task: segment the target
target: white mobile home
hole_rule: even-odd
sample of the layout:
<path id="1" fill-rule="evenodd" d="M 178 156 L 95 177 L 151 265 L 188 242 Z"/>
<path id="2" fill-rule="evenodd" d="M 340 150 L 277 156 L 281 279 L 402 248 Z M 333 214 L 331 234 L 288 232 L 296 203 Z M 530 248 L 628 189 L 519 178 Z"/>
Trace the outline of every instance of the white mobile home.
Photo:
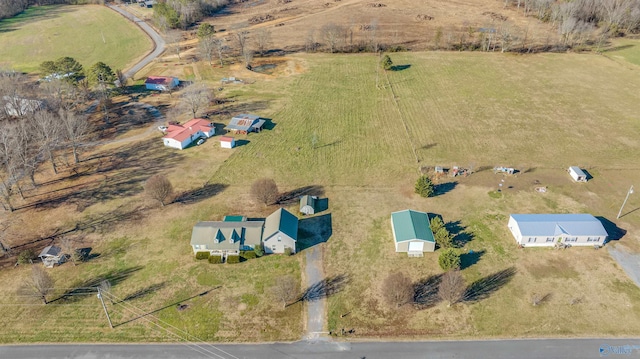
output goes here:
<path id="1" fill-rule="evenodd" d="M 511 214 L 508 224 L 508 227 L 518 244 L 527 247 L 553 246 L 557 243 L 567 244 L 573 246 L 586 246 L 603 245 L 606 241 L 608 235 L 601 222 L 593 216 L 589 214 Z"/>

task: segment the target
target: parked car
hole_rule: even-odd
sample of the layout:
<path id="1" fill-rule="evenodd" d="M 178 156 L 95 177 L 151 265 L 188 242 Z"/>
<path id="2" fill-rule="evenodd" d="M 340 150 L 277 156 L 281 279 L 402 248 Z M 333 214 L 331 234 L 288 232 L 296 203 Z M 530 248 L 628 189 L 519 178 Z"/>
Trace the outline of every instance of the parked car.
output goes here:
<path id="1" fill-rule="evenodd" d="M 198 146 L 204 143 L 205 141 L 205 139 L 203 138 L 199 138 L 196 143 L 197 146 L 198 144 Z"/>
<path id="2" fill-rule="evenodd" d="M 167 126 L 158 126 L 158 130 L 162 132 L 166 132 L 168 128 Z"/>

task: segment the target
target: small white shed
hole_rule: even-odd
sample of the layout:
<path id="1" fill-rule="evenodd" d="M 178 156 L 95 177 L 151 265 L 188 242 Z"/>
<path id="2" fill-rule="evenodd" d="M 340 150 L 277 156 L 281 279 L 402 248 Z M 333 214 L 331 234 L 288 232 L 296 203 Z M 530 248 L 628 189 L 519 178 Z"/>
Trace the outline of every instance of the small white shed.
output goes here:
<path id="1" fill-rule="evenodd" d="M 300 212 L 306 215 L 310 215 L 315 213 L 315 203 L 317 199 L 317 197 L 315 196 L 305 195 L 301 197 L 300 202 Z"/>
<path id="2" fill-rule="evenodd" d="M 220 143 L 222 148 L 231 148 L 235 147 L 235 139 L 231 137 L 225 136 L 221 136 L 220 139 Z"/>
<path id="3" fill-rule="evenodd" d="M 568 172 L 573 179 L 577 182 L 587 182 L 587 175 L 577 166 L 572 166 L 568 168 Z"/>

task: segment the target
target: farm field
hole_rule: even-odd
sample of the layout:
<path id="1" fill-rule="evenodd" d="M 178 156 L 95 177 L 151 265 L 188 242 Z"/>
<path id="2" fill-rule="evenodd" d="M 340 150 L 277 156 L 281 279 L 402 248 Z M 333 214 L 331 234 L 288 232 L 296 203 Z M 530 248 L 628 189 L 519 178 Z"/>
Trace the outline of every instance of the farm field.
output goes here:
<path id="1" fill-rule="evenodd" d="M 101 60 L 114 69 L 124 69 L 151 50 L 152 44 L 150 39 L 136 26 L 118 14 L 104 6 L 93 5 L 73 6 L 47 6 L 31 7 L 20 15 L 0 21 L 0 48 L 12 50 L 0 52 L 0 66 L 7 67 L 26 72 L 37 72 L 40 62 L 67 56 L 75 58 L 86 68 Z"/>
<path id="2" fill-rule="evenodd" d="M 226 85 L 216 95 L 229 101 L 213 109 L 212 121 L 223 124 L 234 113 L 251 112 L 272 119 L 273 125 L 261 133 L 237 137 L 247 142 L 231 151 L 223 150 L 213 138 L 201 146 L 178 152 L 162 147 L 158 132 L 137 143 L 100 147 L 83 154 L 79 178 L 69 175 L 68 182 L 37 178 L 44 185 L 26 194 L 26 201 L 42 200 L 12 213 L 18 223 L 41 223 L 40 227 L 13 225 L 11 238 L 40 238 L 71 229 L 99 256 L 75 267 L 69 263 L 50 271 L 57 281 L 54 300 L 73 288 L 93 286 L 99 278 L 117 278 L 113 293 L 125 302 L 107 303 L 118 326 L 110 330 L 95 295 L 72 295 L 47 305 L 25 301 L 15 293 L 30 268 L 8 268 L 0 270 L 0 315 L 6 319 L 0 333 L 4 342 L 111 341 L 176 341 L 156 326 L 171 324 L 205 341 L 263 341 L 300 339 L 303 331 L 303 305 L 298 303 L 283 309 L 269 291 L 276 277 L 287 273 L 301 279 L 305 253 L 291 257 L 266 257 L 234 265 L 214 265 L 194 261 L 189 245 L 191 228 L 198 220 L 216 220 L 229 213 L 262 218 L 275 209 L 254 204 L 249 194 L 252 181 L 261 177 L 274 178 L 283 193 L 311 186 L 329 200 L 329 210 L 319 214 L 332 235 L 323 245 L 326 276 L 346 276 L 347 284 L 328 300 L 328 331 L 354 330 L 350 337 L 452 338 L 570 336 L 633 336 L 640 333 L 640 292 L 604 250 L 572 248 L 564 251 L 518 249 L 506 227 L 509 213 L 546 212 L 587 212 L 607 219 L 627 233 L 612 244 L 638 250 L 639 200 L 632 196 L 627 205 L 627 216 L 614 220 L 628 186 L 640 178 L 635 155 L 640 152 L 640 131 L 637 71 L 601 56 L 568 54 L 521 56 L 474 53 L 427 52 L 390 54 L 399 71 L 378 72 L 376 55 L 290 55 L 275 76 L 253 74 L 234 65 L 220 69 L 199 63 L 188 72 L 213 84 L 225 75 L 254 80 L 249 85 Z M 419 310 L 407 305 L 395 310 L 382 301 L 381 284 L 390 272 L 405 271 L 415 283 L 440 273 L 436 252 L 417 259 L 393 252 L 389 213 L 407 208 L 442 215 L 464 243 L 463 275 L 469 283 L 485 278 L 490 285 L 474 301 L 447 307 L 443 302 L 432 303 Z M 475 173 L 468 177 L 439 179 L 440 195 L 425 200 L 412 193 L 418 175 L 436 165 L 474 167 Z M 193 194 L 161 209 L 143 197 L 142 182 L 154 173 L 166 173 L 177 192 Z M 573 184 L 564 169 L 569 165 L 583 166 L 594 178 L 586 184 Z M 522 171 L 515 176 L 496 175 L 489 169 L 498 165 L 513 166 Z M 170 98 L 162 95 L 140 99 L 158 105 Z M 179 72 L 179 66 L 162 66 L 148 71 Z M 548 299 L 535 307 L 529 300 L 534 293 Z M 494 193 L 500 180 L 506 180 L 503 194 Z M 547 188 L 546 194 L 533 191 L 539 185 Z M 286 206 L 295 214 L 296 202 Z M 141 312 L 154 315 L 139 318 Z"/>

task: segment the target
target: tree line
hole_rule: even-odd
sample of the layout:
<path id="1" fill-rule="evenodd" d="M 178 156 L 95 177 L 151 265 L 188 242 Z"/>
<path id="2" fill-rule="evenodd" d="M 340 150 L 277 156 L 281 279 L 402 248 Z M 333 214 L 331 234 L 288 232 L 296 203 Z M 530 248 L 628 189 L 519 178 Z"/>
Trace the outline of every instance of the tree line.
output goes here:
<path id="1" fill-rule="evenodd" d="M 229 4 L 230 0 L 159 0 L 153 7 L 153 16 L 155 24 L 164 32 L 169 29 L 185 29 L 206 17 L 212 15 L 221 8 Z"/>

